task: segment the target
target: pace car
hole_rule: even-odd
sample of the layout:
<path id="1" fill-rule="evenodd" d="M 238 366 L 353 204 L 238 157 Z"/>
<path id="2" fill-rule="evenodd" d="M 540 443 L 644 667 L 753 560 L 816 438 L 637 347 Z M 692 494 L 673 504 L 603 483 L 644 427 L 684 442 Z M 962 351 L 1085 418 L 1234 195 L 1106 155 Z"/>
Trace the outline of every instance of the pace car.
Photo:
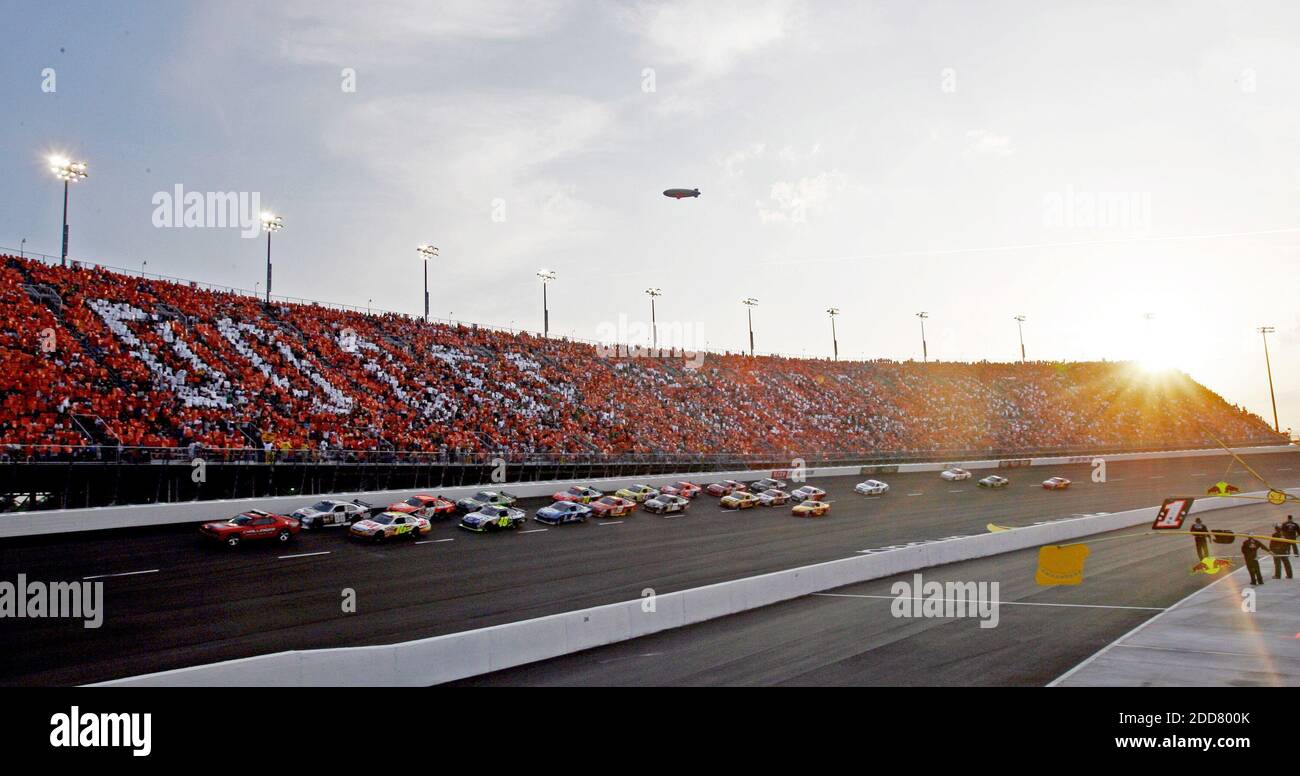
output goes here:
<path id="1" fill-rule="evenodd" d="M 599 498 L 604 495 L 601 491 L 582 485 L 574 485 L 565 490 L 553 494 L 552 499 L 558 502 L 564 501 L 582 504 L 587 504 Z"/>
<path id="2" fill-rule="evenodd" d="M 791 495 L 783 490 L 775 488 L 771 488 L 756 494 L 762 506 L 772 506 L 783 505 L 789 502 Z"/>
<path id="3" fill-rule="evenodd" d="M 643 484 L 637 484 L 624 488 L 619 489 L 614 493 L 617 497 L 640 503 L 660 493 L 655 489 Z"/>
<path id="4" fill-rule="evenodd" d="M 745 491 L 735 491 L 722 497 L 720 501 L 720 506 L 729 509 L 745 509 L 757 506 L 761 503 L 759 497 L 752 493 Z"/>
<path id="5" fill-rule="evenodd" d="M 1001 488 L 1005 487 L 1010 483 L 1007 478 L 996 475 L 990 475 L 978 481 L 977 486 L 985 488 Z"/>
<path id="6" fill-rule="evenodd" d="M 1042 482 L 1042 488 L 1050 490 L 1068 489 L 1072 482 L 1066 478 L 1058 476 L 1054 476 Z"/>
<path id="7" fill-rule="evenodd" d="M 778 479 L 770 478 L 764 478 L 751 483 L 751 492 L 758 492 L 770 489 L 776 489 L 783 490 L 788 487 L 786 482 Z"/>
<path id="8" fill-rule="evenodd" d="M 430 520 L 451 515 L 456 511 L 456 504 L 444 498 L 429 495 L 419 494 L 408 498 L 403 501 L 390 504 L 385 511 L 416 515 Z"/>
<path id="9" fill-rule="evenodd" d="M 605 496 L 590 505 L 593 515 L 602 518 L 628 516 L 632 514 L 638 506 L 636 502 L 616 496 Z"/>
<path id="10" fill-rule="evenodd" d="M 431 524 L 428 519 L 417 515 L 386 511 L 354 523 L 349 530 L 349 537 L 380 542 L 395 538 L 417 539 L 431 531 Z"/>
<path id="11" fill-rule="evenodd" d="M 748 486 L 743 483 L 733 480 L 726 480 L 709 484 L 705 490 L 710 496 L 720 497 L 730 494 L 738 490 L 743 491 L 748 491 Z"/>
<path id="12" fill-rule="evenodd" d="M 889 485 L 881 481 L 873 479 L 869 479 L 856 485 L 854 489 L 856 493 L 863 495 L 874 496 L 883 495 L 889 491 Z"/>
<path id="13" fill-rule="evenodd" d="M 792 515 L 799 517 L 823 517 L 829 510 L 830 506 L 829 502 L 810 500 L 806 500 L 797 504 L 792 507 Z"/>
<path id="14" fill-rule="evenodd" d="M 314 529 L 329 526 L 348 525 L 371 514 L 372 506 L 359 501 L 350 502 L 327 499 L 294 511 L 291 516 L 299 521 L 304 529 Z"/>
<path id="15" fill-rule="evenodd" d="M 582 523 L 586 521 L 592 510 L 589 506 L 572 501 L 559 500 L 550 505 L 538 509 L 534 517 L 535 521 L 551 525 L 559 525 L 569 523 Z"/>
<path id="16" fill-rule="evenodd" d="M 946 481 L 959 481 L 971 479 L 971 472 L 962 468 L 953 466 L 948 468 L 941 472 L 940 477 Z"/>
<path id="17" fill-rule="evenodd" d="M 525 514 L 522 510 L 507 506 L 498 506 L 487 504 L 476 511 L 463 516 L 460 522 L 459 527 L 478 532 L 506 530 L 519 528 L 526 520 Z"/>
<path id="18" fill-rule="evenodd" d="M 274 538 L 281 542 L 287 542 L 300 531 L 301 523 L 295 518 L 266 512 L 259 510 L 249 510 L 223 522 L 211 522 L 203 524 L 199 529 L 202 536 L 234 548 L 244 541 Z"/>
<path id="19" fill-rule="evenodd" d="M 791 493 L 792 499 L 798 501 L 821 501 L 826 496 L 826 491 L 810 485 L 804 485 Z"/>
<path id="20" fill-rule="evenodd" d="M 661 494 L 680 496 L 684 498 L 691 499 L 695 498 L 702 490 L 701 486 L 687 481 L 680 481 L 659 488 Z"/>
<path id="21" fill-rule="evenodd" d="M 690 500 L 682 496 L 662 493 L 647 500 L 643 506 L 646 511 L 661 514 L 685 512 L 691 504 Z"/>
<path id="22" fill-rule="evenodd" d="M 456 507 L 461 511 L 467 513 L 475 512 L 484 506 L 496 506 L 509 507 L 516 501 L 515 497 L 507 493 L 494 491 L 481 491 L 471 496 L 456 501 Z"/>

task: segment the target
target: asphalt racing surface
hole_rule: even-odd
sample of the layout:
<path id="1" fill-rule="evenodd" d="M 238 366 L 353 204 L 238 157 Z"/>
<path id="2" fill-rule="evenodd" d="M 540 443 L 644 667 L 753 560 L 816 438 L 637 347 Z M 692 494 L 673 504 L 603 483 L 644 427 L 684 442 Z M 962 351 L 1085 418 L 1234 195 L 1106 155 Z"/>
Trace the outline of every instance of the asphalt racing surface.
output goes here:
<path id="1" fill-rule="evenodd" d="M 1091 549 L 1081 586 L 1043 587 L 1035 583 L 1038 548 L 932 568 L 920 572 L 925 582 L 998 582 L 1000 606 L 995 627 L 981 628 L 978 618 L 894 617 L 892 585 L 901 580 L 911 584 L 910 593 L 919 597 L 913 573 L 857 584 L 698 624 L 453 683 L 476 686 L 729 686 L 742 685 L 841 686 L 1044 686 L 1169 606 L 1222 577 L 1189 572 L 1197 558 L 1191 538 L 1148 535 L 1144 526 L 1077 539 Z M 1262 505 L 1209 513 L 1204 518 L 1210 528 L 1270 533 L 1280 508 Z M 1204 685 L 1215 677 L 1193 670 L 1183 679 L 1187 685 Z M 1266 583 L 1300 585 L 1298 581 L 1272 582 L 1270 556 L 1260 553 Z M 1219 553 L 1241 569 L 1240 543 Z M 1240 573 L 1225 585 L 1246 581 Z M 1226 606 L 1238 606 L 1229 595 Z"/>
<path id="2" fill-rule="evenodd" d="M 1201 494 L 1230 468 L 1226 456 L 1109 463 L 1107 483 L 1091 483 L 1087 465 L 1002 470 L 1012 483 L 1005 490 L 983 490 L 970 481 L 949 484 L 932 473 L 882 475 L 892 492 L 874 499 L 851 493 L 858 477 L 814 478 L 809 482 L 826 489 L 833 506 L 825 519 L 796 519 L 784 508 L 724 512 L 710 496 L 701 495 L 685 515 L 666 518 L 639 512 L 626 519 L 547 528 L 530 520 L 523 531 L 476 535 L 443 521 L 421 543 L 359 544 L 336 528 L 301 534 L 289 546 L 247 544 L 233 550 L 203 543 L 192 526 L 17 539 L 0 543 L 0 580 L 56 581 L 92 579 L 105 583 L 104 623 L 87 630 L 80 620 L 0 619 L 1 683 L 9 685 L 77 684 L 286 650 L 392 643 L 638 598 L 647 587 L 662 593 L 839 558 L 886 545 L 985 531 L 989 521 L 1012 526 L 1061 517 L 1154 506 L 1167 496 Z M 705 628 L 730 628 L 739 617 L 766 618 L 812 606 L 806 626 L 772 625 L 820 656 L 817 670 L 795 674 L 798 658 L 770 640 L 735 652 L 728 668 L 705 656 L 683 661 L 673 672 L 648 671 L 634 659 L 606 663 L 603 671 L 565 673 L 573 656 L 480 679 L 485 682 L 632 683 L 1046 683 L 1156 610 L 1083 609 L 1064 635 L 1059 620 L 1028 610 L 1049 608 L 1003 605 L 999 629 L 944 629 L 927 620 L 909 624 L 917 633 L 866 652 L 867 636 L 826 632 L 852 625 L 845 615 L 888 602 L 819 596 L 607 648 L 641 650 L 649 639 L 687 638 Z M 1132 606 L 1165 607 L 1208 578 L 1187 573 L 1189 549 L 1171 547 L 1125 560 L 1122 539 L 1090 560 L 1087 584 L 1051 595 L 1091 597 Z M 1021 583 L 1032 593 L 1032 551 L 982 560 L 956 572 L 958 579 L 1005 578 L 1001 598 L 1012 601 Z M 1249 456 L 1249 463 L 1276 487 L 1300 487 L 1300 454 Z M 1021 617 L 1043 637 L 1072 644 L 1069 655 L 1055 657 L 1002 641 Z M 1075 480 L 1072 490 L 1052 493 L 1038 484 L 1056 473 Z M 856 640 L 861 664 L 824 657 Z M 1261 487 L 1235 463 L 1227 479 L 1245 490 Z M 770 673 L 758 670 L 752 653 L 766 648 Z M 355 592 L 356 613 L 342 611 L 345 592 Z M 531 514 L 548 500 L 528 498 L 519 504 Z M 888 594 L 887 582 L 854 587 Z M 1113 553 L 1119 574 L 1103 572 Z M 924 668 L 905 671 L 923 652 Z M 1167 574 L 1154 567 L 1159 562 L 1182 572 Z"/>

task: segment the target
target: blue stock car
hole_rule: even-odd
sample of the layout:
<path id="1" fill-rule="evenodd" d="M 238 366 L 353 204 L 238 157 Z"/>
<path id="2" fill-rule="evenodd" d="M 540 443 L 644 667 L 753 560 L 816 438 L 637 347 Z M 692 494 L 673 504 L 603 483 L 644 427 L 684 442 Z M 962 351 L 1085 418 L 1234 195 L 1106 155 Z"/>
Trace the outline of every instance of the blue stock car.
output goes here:
<path id="1" fill-rule="evenodd" d="M 586 521 L 591 512 L 591 508 L 583 504 L 565 501 L 557 501 L 549 506 L 538 509 L 534 517 L 537 522 L 553 525 L 559 525 L 569 523 L 582 523 Z"/>

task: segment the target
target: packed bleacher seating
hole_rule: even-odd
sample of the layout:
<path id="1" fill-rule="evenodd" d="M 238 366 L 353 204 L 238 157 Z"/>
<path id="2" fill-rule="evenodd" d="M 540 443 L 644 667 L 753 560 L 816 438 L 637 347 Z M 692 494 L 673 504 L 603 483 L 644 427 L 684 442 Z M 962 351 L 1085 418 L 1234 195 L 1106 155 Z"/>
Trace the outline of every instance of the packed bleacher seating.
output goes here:
<path id="1" fill-rule="evenodd" d="M 320 451 L 375 450 L 574 455 L 644 453 L 810 454 L 940 450 L 1015 450 L 1139 446 L 1171 448 L 1212 444 L 1210 434 L 1235 443 L 1280 441 L 1266 424 L 1181 374 L 1156 381 L 1124 363 L 989 363 L 841 362 L 710 353 L 696 369 L 683 358 L 610 358 L 592 344 L 465 326 L 431 324 L 394 314 L 370 315 L 305 304 L 264 304 L 250 296 L 139 278 L 91 266 L 58 267 L 7 255 L 0 260 L 0 443 L 15 451 L 39 444 L 50 455 L 68 455 L 104 447 L 245 450 L 274 447 Z"/>

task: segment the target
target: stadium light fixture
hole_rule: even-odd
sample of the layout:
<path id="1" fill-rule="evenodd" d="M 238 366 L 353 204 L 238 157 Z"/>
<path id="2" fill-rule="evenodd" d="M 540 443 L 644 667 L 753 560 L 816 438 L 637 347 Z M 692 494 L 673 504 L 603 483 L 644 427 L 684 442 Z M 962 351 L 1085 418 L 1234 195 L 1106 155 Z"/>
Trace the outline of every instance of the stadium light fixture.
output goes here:
<path id="1" fill-rule="evenodd" d="M 1267 339 L 1268 334 L 1274 333 L 1276 329 L 1272 326 L 1261 326 L 1256 330 L 1261 334 L 1264 341 L 1264 348 L 1266 360 L 1266 364 L 1274 421 L 1275 432 L 1280 433 L 1273 382 L 1271 374 L 1271 365 L 1268 348 Z"/>
<path id="2" fill-rule="evenodd" d="M 838 346 L 835 319 L 840 313 L 839 308 L 832 307 L 825 310 L 830 318 L 832 326 L 833 348 L 833 359 L 838 362 Z"/>
<path id="3" fill-rule="evenodd" d="M 424 272 L 424 321 L 427 323 L 429 319 L 429 303 L 430 301 L 428 287 L 428 269 L 429 261 L 439 255 L 437 247 L 427 243 L 417 246 L 417 252 L 423 260 Z"/>
<path id="4" fill-rule="evenodd" d="M 1018 326 L 1021 355 L 1021 359 L 1022 365 L 1026 361 L 1024 341 L 1023 338 L 1023 324 L 1027 317 L 1023 315 L 1016 315 L 1013 319 L 1017 322 Z"/>
<path id="5" fill-rule="evenodd" d="M 925 321 L 929 316 L 928 312 L 923 311 L 915 314 L 920 320 L 923 349 L 923 362 L 928 362 L 928 347 L 925 330 Z"/>
<path id="6" fill-rule="evenodd" d="M 652 336 L 652 350 L 657 350 L 657 326 L 655 304 L 655 299 L 662 295 L 662 290 L 656 286 L 645 290 L 645 292 L 650 298 L 652 317 L 652 324 L 651 328 Z"/>
<path id="7" fill-rule="evenodd" d="M 544 327 L 543 332 L 544 338 L 549 338 L 549 311 L 547 295 L 547 286 L 556 279 L 556 274 L 553 270 L 545 269 L 541 269 L 536 274 L 538 278 L 542 280 L 543 290 L 544 314 Z"/>
<path id="8" fill-rule="evenodd" d="M 262 227 L 267 232 L 266 278 L 266 286 L 265 301 L 269 306 L 272 284 L 271 241 L 271 235 L 283 228 L 283 219 L 279 216 L 264 210 L 260 215 Z"/>
<path id="9" fill-rule="evenodd" d="M 749 339 L 750 353 L 751 359 L 754 355 L 754 337 L 752 321 L 752 309 L 758 305 L 758 300 L 754 298 L 750 297 L 742 300 L 742 304 L 746 305 L 747 310 L 749 333 Z"/>
<path id="10" fill-rule="evenodd" d="M 68 212 L 69 190 L 69 184 L 83 180 L 88 177 L 88 167 L 86 162 L 72 160 L 62 155 L 53 155 L 47 158 L 51 172 L 64 183 L 63 210 L 63 218 L 61 242 L 62 246 L 61 259 L 62 265 L 66 267 L 68 255 L 69 237 Z"/>

